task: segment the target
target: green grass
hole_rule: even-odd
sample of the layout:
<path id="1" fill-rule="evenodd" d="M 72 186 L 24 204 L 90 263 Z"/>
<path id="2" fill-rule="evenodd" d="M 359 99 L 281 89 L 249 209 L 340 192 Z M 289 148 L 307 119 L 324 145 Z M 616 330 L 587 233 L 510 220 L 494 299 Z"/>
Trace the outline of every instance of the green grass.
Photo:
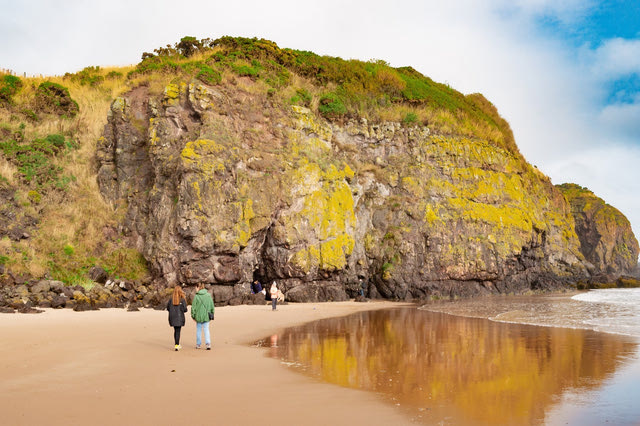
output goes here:
<path id="1" fill-rule="evenodd" d="M 408 125 L 414 124 L 418 122 L 418 117 L 416 113 L 410 112 L 404 116 L 403 121 L 402 119 L 403 124 Z"/>
<path id="2" fill-rule="evenodd" d="M 224 37 L 214 40 L 186 37 L 174 45 L 156 49 L 155 54 L 145 53 L 142 60 L 130 74 L 129 78 L 154 72 L 174 74 L 184 79 L 197 78 L 209 84 L 218 84 L 217 73 L 223 74 L 227 72 L 254 80 L 263 80 L 270 88 L 281 89 L 291 83 L 294 74 L 307 83 L 283 100 L 288 103 L 309 106 L 314 104 L 313 93 L 322 93 L 317 100 L 317 112 L 329 120 L 341 120 L 345 117 L 359 116 L 375 121 L 390 117 L 407 125 L 422 123 L 434 129 L 487 139 L 513 152 L 518 153 L 510 126 L 497 112 L 494 106 L 480 94 L 464 95 L 448 86 L 434 81 L 410 67 L 394 68 L 384 61 L 345 60 L 338 57 L 321 56 L 311 52 L 278 47 L 274 42 L 265 39 L 234 37 Z M 208 74 L 215 76 L 207 82 Z M 272 89 L 268 94 L 273 97 L 275 93 Z M 413 112 L 406 112 L 408 106 Z"/>
<path id="3" fill-rule="evenodd" d="M 343 116 L 347 113 L 347 109 L 344 104 L 341 98 L 337 94 L 333 93 L 327 93 L 320 98 L 318 109 L 321 115 L 325 117 L 325 118 L 336 119 Z"/>
<path id="4" fill-rule="evenodd" d="M 215 85 L 220 83 L 222 78 L 220 72 L 216 70 L 205 64 L 200 65 L 200 70 L 196 76 L 200 80 L 205 83 L 211 85 Z"/>
<path id="5" fill-rule="evenodd" d="M 65 155 L 71 150 L 76 148 L 76 144 L 72 141 L 67 139 L 61 134 L 50 134 L 43 138 L 39 138 L 28 141 L 19 142 L 14 138 L 7 140 L 0 141 L 0 152 L 17 167 L 20 179 L 26 184 L 36 188 L 46 189 L 55 188 L 64 189 L 73 178 L 64 175 L 62 167 L 55 164 L 53 160 L 56 156 Z"/>
<path id="6" fill-rule="evenodd" d="M 289 102 L 294 105 L 299 105 L 309 107 L 313 99 L 313 95 L 305 88 L 296 89 L 296 94 L 290 98 Z"/>
<path id="7" fill-rule="evenodd" d="M 0 79 L 0 101 L 11 102 L 14 95 L 19 92 L 23 85 L 21 79 L 15 76 L 11 75 L 3 75 Z"/>

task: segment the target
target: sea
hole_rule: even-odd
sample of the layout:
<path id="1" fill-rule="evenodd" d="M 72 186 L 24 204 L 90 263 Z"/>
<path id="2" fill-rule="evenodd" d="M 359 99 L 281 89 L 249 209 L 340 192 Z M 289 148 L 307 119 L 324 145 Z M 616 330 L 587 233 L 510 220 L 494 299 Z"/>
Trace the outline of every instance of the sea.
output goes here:
<path id="1" fill-rule="evenodd" d="M 268 355 L 279 359 L 283 365 L 316 380 L 376 393 L 383 404 L 392 404 L 405 413 L 408 423 L 452 425 L 640 425 L 640 289 L 603 289 L 571 294 L 490 297 L 478 299 L 435 302 L 419 306 L 359 312 L 345 317 L 325 319 L 284 330 L 256 344 L 269 347 Z"/>

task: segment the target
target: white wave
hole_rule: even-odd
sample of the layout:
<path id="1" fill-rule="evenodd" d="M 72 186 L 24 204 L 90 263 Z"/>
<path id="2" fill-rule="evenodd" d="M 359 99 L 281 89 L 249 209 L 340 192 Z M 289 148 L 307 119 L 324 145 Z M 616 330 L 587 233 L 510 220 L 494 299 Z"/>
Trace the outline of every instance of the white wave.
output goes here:
<path id="1" fill-rule="evenodd" d="M 580 303 L 585 303 L 589 310 L 589 316 L 583 319 L 583 323 L 591 327 L 595 330 L 640 337 L 640 289 L 635 288 L 633 289 L 608 289 L 594 290 L 573 296 L 572 299 Z"/>
<path id="2" fill-rule="evenodd" d="M 572 297 L 573 300 L 595 303 L 605 303 L 632 306 L 640 306 L 640 288 L 634 288 L 632 289 L 609 289 L 591 290 L 588 292 L 579 294 Z"/>

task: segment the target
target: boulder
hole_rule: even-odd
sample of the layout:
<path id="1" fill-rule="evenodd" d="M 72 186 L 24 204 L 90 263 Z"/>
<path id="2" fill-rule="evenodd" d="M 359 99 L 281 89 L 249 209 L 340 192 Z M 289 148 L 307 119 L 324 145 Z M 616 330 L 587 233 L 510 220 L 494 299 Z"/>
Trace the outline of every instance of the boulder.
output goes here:
<path id="1" fill-rule="evenodd" d="M 67 298 L 63 296 L 59 295 L 54 295 L 51 300 L 51 308 L 57 309 L 65 307 L 67 302 Z"/>
<path id="2" fill-rule="evenodd" d="M 41 280 L 31 286 L 30 289 L 31 293 L 44 293 L 49 292 L 51 288 L 50 281 L 46 280 Z"/>
<path id="3" fill-rule="evenodd" d="M 89 277 L 94 281 L 98 283 L 105 284 L 107 281 L 108 277 L 108 273 L 101 267 L 97 266 L 93 266 L 89 271 Z"/>
<path id="4" fill-rule="evenodd" d="M 49 280 L 50 291 L 54 292 L 58 294 L 63 294 L 66 287 L 63 282 L 54 280 Z"/>

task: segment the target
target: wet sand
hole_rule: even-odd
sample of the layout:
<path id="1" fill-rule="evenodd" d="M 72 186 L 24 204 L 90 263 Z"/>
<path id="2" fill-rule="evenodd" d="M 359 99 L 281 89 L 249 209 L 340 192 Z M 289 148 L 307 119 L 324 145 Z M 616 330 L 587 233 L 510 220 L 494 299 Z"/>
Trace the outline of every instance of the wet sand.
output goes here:
<path id="1" fill-rule="evenodd" d="M 277 348 L 270 348 L 268 353 L 303 374 L 341 386 L 366 390 L 385 397 L 388 404 L 398 406 L 415 424 L 478 425 L 533 425 L 544 424 L 599 425 L 603 424 L 640 425 L 640 411 L 636 403 L 640 390 L 638 343 L 632 337 L 572 328 L 548 327 L 496 322 L 487 319 L 458 316 L 412 308 L 398 308 L 355 313 L 344 317 L 326 319 L 290 328 L 279 334 Z M 527 302 L 537 307 L 549 299 L 530 297 Z M 459 303 L 469 308 L 477 306 L 472 302 Z M 508 308 L 520 298 L 507 301 Z M 269 347 L 272 339 L 264 339 L 264 345 Z"/>
<path id="2" fill-rule="evenodd" d="M 195 324 L 188 318 L 181 337 L 183 349 L 178 352 L 173 351 L 173 329 L 168 327 L 166 311 L 143 310 L 138 313 L 115 309 L 85 312 L 65 310 L 48 310 L 42 314 L 0 314 L 0 409 L 3 425 L 57 424 L 173 424 L 184 422 L 188 424 L 337 425 L 359 424 L 394 425 L 409 424 L 410 420 L 399 408 L 387 403 L 377 394 L 323 383 L 283 367 L 277 359 L 267 357 L 264 349 L 251 347 L 251 343 L 288 327 L 320 319 L 346 315 L 360 311 L 399 306 L 391 302 L 339 303 L 293 304 L 280 306 L 277 312 L 272 312 L 270 306 L 242 306 L 217 308 L 211 330 L 213 346 L 211 351 L 195 350 Z"/>

